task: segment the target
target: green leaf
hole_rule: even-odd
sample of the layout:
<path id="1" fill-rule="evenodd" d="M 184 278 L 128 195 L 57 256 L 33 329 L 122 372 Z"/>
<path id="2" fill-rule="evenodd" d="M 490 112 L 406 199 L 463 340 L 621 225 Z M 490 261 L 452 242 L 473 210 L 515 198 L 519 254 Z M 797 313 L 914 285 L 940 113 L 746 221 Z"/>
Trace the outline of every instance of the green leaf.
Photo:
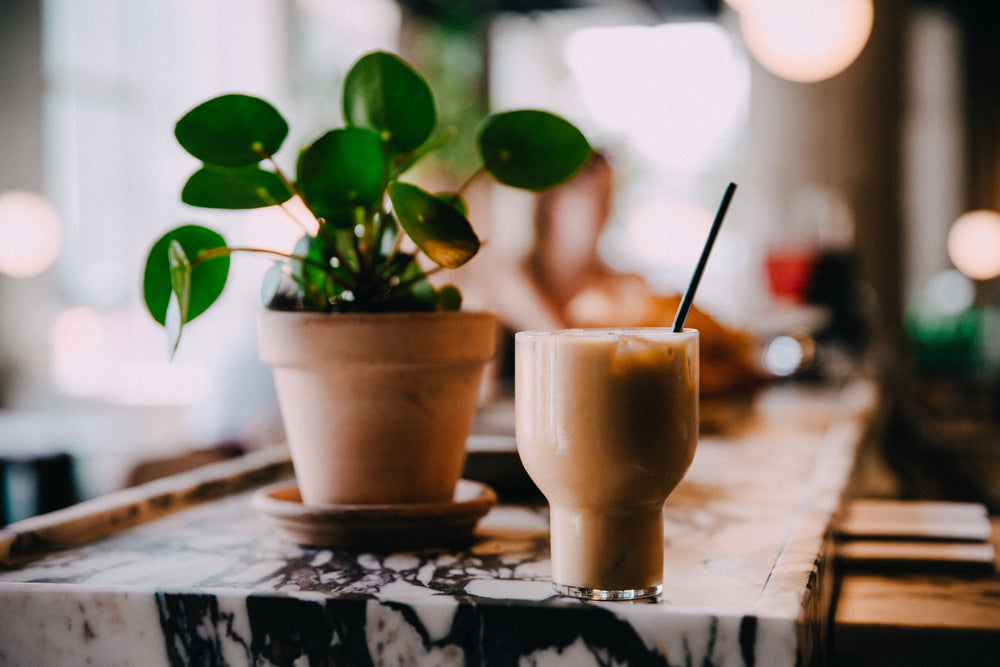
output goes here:
<path id="1" fill-rule="evenodd" d="M 304 236 L 296 243 L 293 253 L 296 257 L 303 257 L 309 261 L 294 260 L 290 262 L 292 276 L 302 289 L 305 302 L 310 309 L 321 310 L 328 307 L 330 299 L 340 294 L 343 290 L 342 285 L 350 281 L 351 275 L 341 258 L 346 255 L 342 240 L 348 235 L 347 231 L 333 230 L 333 234 L 337 249 L 332 248 L 324 236 L 313 237 L 308 235 Z"/>
<path id="2" fill-rule="evenodd" d="M 401 227 L 422 252 L 437 264 L 446 268 L 456 268 L 469 260 L 478 252 L 480 242 L 468 220 L 452 205 L 412 184 L 394 181 L 387 188 L 395 215 Z"/>
<path id="3" fill-rule="evenodd" d="M 456 286 L 448 284 L 437 290 L 436 296 L 438 309 L 443 310 L 457 311 L 461 308 L 462 298 L 460 290 Z"/>
<path id="4" fill-rule="evenodd" d="M 276 173 L 260 169 L 256 166 L 230 168 L 211 165 L 206 165 L 189 178 L 183 189 L 181 197 L 183 202 L 193 206 L 222 209 L 250 209 L 277 205 L 291 199 L 292 193 L 283 181 Z"/>
<path id="5" fill-rule="evenodd" d="M 349 125 L 373 130 L 386 136 L 392 153 L 405 153 L 416 149 L 430 137 L 436 123 L 436 110 L 433 94 L 427 81 L 408 64 L 393 54 L 378 51 L 367 54 L 357 61 L 346 77 L 342 99 L 344 116 Z"/>
<path id="6" fill-rule="evenodd" d="M 532 190 L 539 190 L 554 186 L 566 180 L 579 170 L 591 155 L 592 149 L 585 137 L 574 125 L 562 118 L 548 112 L 533 110 L 519 110 L 490 115 L 479 125 L 478 136 L 480 155 L 487 170 L 500 182 L 513 187 Z"/>
<path id="7" fill-rule="evenodd" d="M 182 308 L 175 293 L 171 293 L 165 317 L 164 326 L 168 335 L 168 353 L 170 361 L 174 358 L 179 344 L 183 322 Z"/>
<path id="8" fill-rule="evenodd" d="M 176 242 L 186 258 L 196 258 L 190 270 L 190 290 L 186 305 L 178 303 L 182 317 L 180 324 L 193 320 L 207 309 L 222 293 L 228 275 L 230 260 L 227 255 L 198 263 L 197 258 L 204 250 L 227 247 L 224 238 L 214 231 L 195 225 L 187 225 L 172 230 L 159 239 L 152 247 L 147 258 L 144 272 L 143 289 L 145 303 L 153 319 L 165 327 L 167 313 L 174 290 L 175 272 L 174 265 L 178 260 L 176 248 L 172 259 L 171 245 Z"/>
<path id="9" fill-rule="evenodd" d="M 358 206 L 371 207 L 381 206 L 385 159 L 382 139 L 377 133 L 361 128 L 342 128 L 329 131 L 300 154 L 297 167 L 298 186 L 303 196 L 315 213 L 338 227 L 347 224 L 353 227 L 351 209 Z"/>
<path id="10" fill-rule="evenodd" d="M 188 316 L 190 305 L 192 267 L 180 243 L 175 239 L 168 244 L 168 259 L 170 268 L 171 296 L 165 323 L 168 333 L 169 358 L 173 358 L 179 345 L 183 324 L 188 321 Z"/>
<path id="11" fill-rule="evenodd" d="M 323 251 L 322 258 L 325 262 L 338 265 L 334 274 L 348 281 L 356 275 L 361 269 L 361 261 L 356 244 L 357 238 L 352 229 L 336 229 L 331 232 L 329 241 L 333 244 L 331 249 L 328 245 L 327 240 L 321 237 L 314 239 L 314 244 L 323 240 Z"/>
<path id="12" fill-rule="evenodd" d="M 288 134 L 288 124 L 274 107 L 262 99 L 240 94 L 228 94 L 206 101 L 185 114 L 176 124 L 175 135 L 182 147 L 195 157 L 207 163 L 225 166 L 246 166 L 258 163 L 265 155 L 271 156 L 275 154 Z"/>

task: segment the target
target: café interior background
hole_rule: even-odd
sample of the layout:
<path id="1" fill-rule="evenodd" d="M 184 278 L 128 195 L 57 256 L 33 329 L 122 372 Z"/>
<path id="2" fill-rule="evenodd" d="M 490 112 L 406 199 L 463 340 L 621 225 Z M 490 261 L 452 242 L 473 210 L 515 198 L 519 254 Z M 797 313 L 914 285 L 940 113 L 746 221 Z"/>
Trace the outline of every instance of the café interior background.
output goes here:
<path id="1" fill-rule="evenodd" d="M 995 306 L 996 279 L 956 272 L 957 254 L 986 249 L 997 263 L 996 222 L 989 218 L 964 249 L 948 250 L 949 231 L 964 212 L 999 209 L 1000 11 L 976 0 L 876 0 L 871 25 L 860 19 L 861 53 L 840 73 L 812 72 L 780 59 L 782 31 L 792 30 L 792 46 L 825 44 L 823 34 L 806 39 L 793 20 L 797 0 L 716 0 L 436 2 L 432 0 L 179 0 L 135 3 L 128 0 L 3 0 L 0 13 L 0 456 L 13 461 L 55 451 L 73 455 L 82 498 L 117 488 L 135 461 L 234 439 L 257 446 L 272 438 L 275 405 L 268 371 L 255 359 L 254 319 L 265 262 L 237 257 L 223 303 L 190 328 L 176 360 L 168 362 L 166 338 L 141 306 L 140 277 L 146 249 L 162 232 L 182 221 L 209 222 L 239 241 L 292 244 L 297 231 L 270 210 L 222 214 L 183 206 L 178 195 L 195 162 L 174 142 L 172 126 L 191 107 L 217 93 L 239 91 L 265 97 L 283 111 L 293 127 L 283 157 L 338 122 L 340 85 L 352 60 L 375 47 L 399 52 L 430 78 L 445 117 L 461 126 L 485 108 L 525 106 L 549 108 L 576 121 L 615 165 L 617 190 L 601 256 L 614 269 L 638 273 L 663 294 L 683 290 L 725 184 L 735 180 L 740 186 L 699 292 L 698 304 L 725 323 L 767 337 L 782 325 L 763 271 L 768 253 L 783 246 L 834 247 L 856 258 L 859 300 L 873 335 L 864 363 L 885 378 L 909 364 L 907 314 L 918 312 L 930 329 L 971 304 Z M 515 260 L 530 241 L 531 196 L 496 188 L 472 221 L 487 232 L 489 252 Z M 833 5 L 871 7 L 867 1 L 834 0 Z M 843 40 L 858 42 L 848 21 Z M 468 160 L 458 145 L 450 159 Z"/>

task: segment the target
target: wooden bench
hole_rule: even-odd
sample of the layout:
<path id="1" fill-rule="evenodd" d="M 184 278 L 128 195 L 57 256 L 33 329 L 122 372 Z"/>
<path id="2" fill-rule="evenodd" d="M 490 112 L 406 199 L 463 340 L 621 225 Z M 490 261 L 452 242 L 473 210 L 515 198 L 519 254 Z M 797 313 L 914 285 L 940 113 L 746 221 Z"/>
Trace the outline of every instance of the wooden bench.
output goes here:
<path id="1" fill-rule="evenodd" d="M 910 667 L 925 665 L 967 666 L 1000 664 L 1000 565 L 994 558 L 994 567 L 984 572 L 980 566 L 964 570 L 952 563 L 950 572 L 935 572 L 912 569 L 905 571 L 843 569 L 840 574 L 832 628 L 830 665 L 852 667 L 903 665 Z M 996 551 L 1000 553 L 1000 518 L 992 516 L 992 542 Z"/>

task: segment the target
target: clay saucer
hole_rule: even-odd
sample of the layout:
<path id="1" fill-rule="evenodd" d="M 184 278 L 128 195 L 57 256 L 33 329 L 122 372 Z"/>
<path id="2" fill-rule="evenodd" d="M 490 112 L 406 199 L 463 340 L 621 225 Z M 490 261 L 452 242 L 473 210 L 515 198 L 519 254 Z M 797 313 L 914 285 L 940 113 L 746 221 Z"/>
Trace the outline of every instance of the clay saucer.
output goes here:
<path id="1" fill-rule="evenodd" d="M 488 485 L 463 479 L 458 482 L 453 500 L 448 502 L 408 503 L 376 505 L 342 505 L 308 506 L 303 504 L 296 482 L 285 482 L 264 487 L 255 492 L 252 498 L 253 507 L 275 525 L 286 538 L 303 545 L 360 550 L 408 550 L 455 545 L 472 539 L 478 521 L 489 512 L 497 500 L 496 493 Z"/>

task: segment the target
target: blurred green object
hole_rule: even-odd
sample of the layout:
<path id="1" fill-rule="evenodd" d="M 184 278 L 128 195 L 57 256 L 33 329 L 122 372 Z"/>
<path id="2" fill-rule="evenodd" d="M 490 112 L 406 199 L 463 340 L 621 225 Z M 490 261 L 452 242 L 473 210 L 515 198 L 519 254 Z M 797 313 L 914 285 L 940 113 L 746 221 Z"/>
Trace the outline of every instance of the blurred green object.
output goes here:
<path id="1" fill-rule="evenodd" d="M 921 374 L 972 377 L 993 377 L 1000 369 L 1000 317 L 994 308 L 981 305 L 973 305 L 954 313 L 945 313 L 919 302 L 914 302 L 908 306 L 904 315 L 904 327 L 908 339 L 910 356 L 916 370 Z"/>

